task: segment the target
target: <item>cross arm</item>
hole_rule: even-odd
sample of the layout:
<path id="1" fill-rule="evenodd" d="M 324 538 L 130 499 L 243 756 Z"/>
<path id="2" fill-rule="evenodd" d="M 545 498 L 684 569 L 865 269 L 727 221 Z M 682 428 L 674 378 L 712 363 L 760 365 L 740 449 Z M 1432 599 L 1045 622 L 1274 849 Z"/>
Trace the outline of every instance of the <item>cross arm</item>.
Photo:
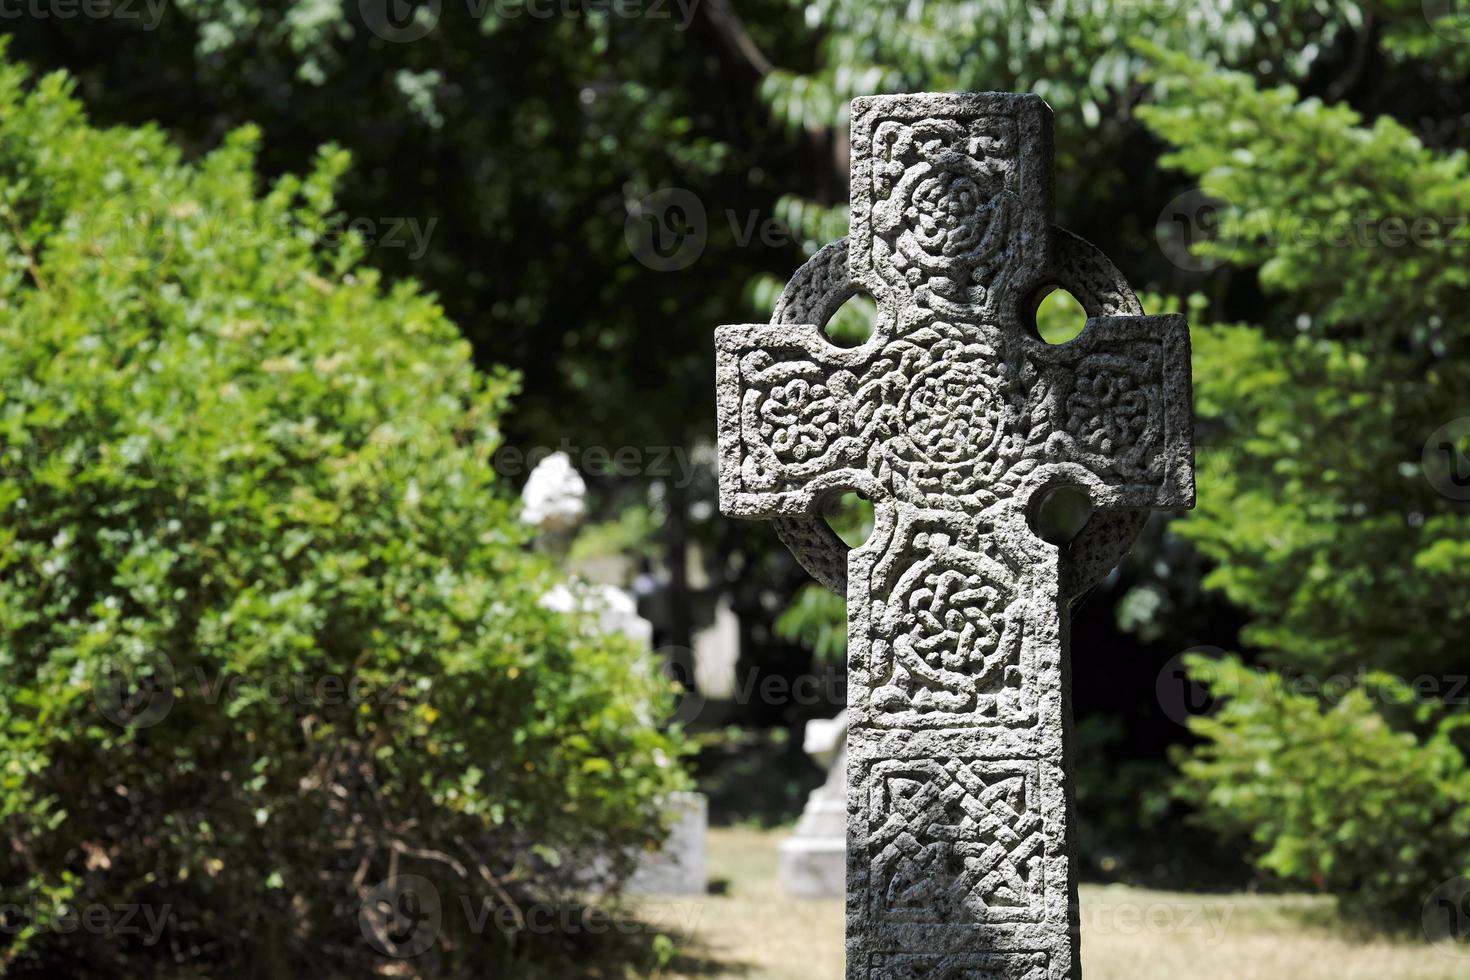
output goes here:
<path id="1" fill-rule="evenodd" d="M 1095 506 L 1107 509 L 1121 508 L 1179 510 L 1194 506 L 1192 406 L 1189 333 L 1185 319 L 1178 314 L 1092 317 L 1076 340 L 1049 349 L 1043 360 L 1047 390 L 1038 407 L 1046 417 L 1046 461 L 1072 464 L 1082 470 Z"/>
<path id="2" fill-rule="evenodd" d="M 872 480 L 863 465 L 863 451 L 855 420 L 857 378 L 869 353 L 863 348 L 843 349 L 830 344 L 816 324 L 749 324 L 721 326 L 716 332 L 717 421 L 720 451 L 720 503 L 725 514 L 750 518 L 771 518 L 814 512 L 823 498 L 850 489 L 861 489 Z"/>

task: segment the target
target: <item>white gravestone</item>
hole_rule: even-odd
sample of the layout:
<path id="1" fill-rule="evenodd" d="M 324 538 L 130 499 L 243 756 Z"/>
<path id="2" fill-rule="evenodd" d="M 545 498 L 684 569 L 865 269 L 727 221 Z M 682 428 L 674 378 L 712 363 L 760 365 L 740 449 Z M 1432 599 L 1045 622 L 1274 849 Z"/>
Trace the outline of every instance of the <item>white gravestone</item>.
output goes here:
<path id="1" fill-rule="evenodd" d="M 623 887 L 631 894 L 702 894 L 706 892 L 705 841 L 708 820 L 706 798 L 699 793 L 678 793 L 665 802 L 672 830 L 659 851 L 639 854 L 637 869 Z M 522 493 L 522 520 L 537 527 L 543 536 L 543 545 L 555 555 L 564 556 L 574 533 L 586 515 L 585 484 L 564 452 L 549 455 L 533 470 Z M 635 598 L 625 590 L 606 584 L 572 580 L 556 585 L 539 601 L 543 607 L 565 614 L 586 617 L 596 631 L 605 635 L 622 634 L 644 646 L 651 646 L 653 625 L 637 614 Z M 645 724 L 654 724 L 658 719 L 643 718 Z"/>
<path id="2" fill-rule="evenodd" d="M 796 897 L 807 898 L 839 897 L 845 894 L 847 810 L 846 767 L 847 713 L 843 712 L 832 720 L 811 720 L 806 726 L 803 749 L 829 773 L 826 782 L 811 793 L 792 836 L 783 841 L 779 849 L 778 874 L 785 893 Z"/>

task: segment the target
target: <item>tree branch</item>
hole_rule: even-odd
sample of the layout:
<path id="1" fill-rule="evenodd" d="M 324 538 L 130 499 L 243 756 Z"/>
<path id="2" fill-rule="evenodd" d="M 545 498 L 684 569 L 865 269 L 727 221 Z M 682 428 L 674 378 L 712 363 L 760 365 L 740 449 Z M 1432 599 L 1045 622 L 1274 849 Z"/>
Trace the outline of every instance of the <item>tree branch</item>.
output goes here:
<path id="1" fill-rule="evenodd" d="M 775 67 L 750 35 L 739 15 L 728 0 L 705 0 L 701 7 L 711 25 L 727 48 L 742 62 L 758 76 L 763 77 L 771 73 Z"/>

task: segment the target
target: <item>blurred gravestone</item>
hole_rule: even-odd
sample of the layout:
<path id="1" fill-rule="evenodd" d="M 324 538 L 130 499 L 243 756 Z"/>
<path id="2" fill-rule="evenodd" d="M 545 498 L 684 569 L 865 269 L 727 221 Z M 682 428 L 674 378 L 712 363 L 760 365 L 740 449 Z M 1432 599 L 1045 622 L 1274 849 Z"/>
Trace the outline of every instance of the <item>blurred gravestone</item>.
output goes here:
<path id="1" fill-rule="evenodd" d="M 769 324 L 721 327 L 716 341 L 721 507 L 733 516 L 773 519 L 780 537 L 814 576 L 847 598 L 849 619 L 847 969 L 849 979 L 1078 980 L 1080 967 L 1072 809 L 1067 606 L 1121 558 L 1152 508 L 1186 508 L 1194 502 L 1188 327 L 1179 315 L 1147 317 L 1116 267 L 1087 242 L 1052 225 L 1051 111 L 1037 96 L 992 94 L 867 97 L 852 103 L 851 236 L 819 251 L 790 281 Z M 1035 306 L 1051 287 L 1070 291 L 1090 316 L 1084 332 L 1066 344 L 1050 346 L 1035 331 Z M 832 498 L 852 490 L 874 501 L 875 529 L 852 553 L 818 516 Z M 848 298 L 865 289 L 880 309 L 871 338 L 852 349 L 829 344 L 821 327 Z M 1081 491 L 1094 512 L 1070 540 L 1044 539 L 1033 528 L 1058 525 L 1047 501 Z"/>
<path id="2" fill-rule="evenodd" d="M 549 455 L 533 468 L 523 489 L 521 520 L 537 528 L 539 545 L 561 559 L 565 557 L 573 535 L 586 516 L 586 485 L 565 452 L 556 452 Z"/>
<path id="3" fill-rule="evenodd" d="M 702 894 L 705 890 L 705 839 L 707 828 L 707 801 L 701 793 L 678 793 L 663 803 L 671 830 L 661 850 L 639 854 L 637 868 L 624 887 L 631 894 Z M 585 484 L 565 453 L 552 453 L 533 470 L 522 493 L 522 520 L 537 527 L 540 534 L 538 545 L 561 560 L 565 558 L 575 531 L 586 515 Z M 539 604 L 556 612 L 584 617 L 596 632 L 606 635 L 620 634 L 647 648 L 653 640 L 653 625 L 638 614 L 635 595 L 613 585 L 572 579 L 550 589 Z M 651 725 L 661 722 L 649 709 L 642 722 Z M 599 878 L 605 866 L 594 868 L 592 878 Z"/>
<path id="4" fill-rule="evenodd" d="M 792 835 L 782 842 L 779 851 L 778 874 L 786 894 L 804 898 L 836 897 L 845 894 L 847 812 L 846 773 L 847 716 L 845 711 L 834 719 L 808 721 L 805 732 L 804 751 L 829 773 L 826 782 L 809 795 L 801 817 Z"/>
<path id="5" fill-rule="evenodd" d="M 625 887 L 630 894 L 649 895 L 705 895 L 707 885 L 705 854 L 708 819 L 708 805 L 706 797 L 698 792 L 676 793 L 665 805 L 671 824 L 669 835 L 660 851 L 645 856 L 634 874 Z"/>

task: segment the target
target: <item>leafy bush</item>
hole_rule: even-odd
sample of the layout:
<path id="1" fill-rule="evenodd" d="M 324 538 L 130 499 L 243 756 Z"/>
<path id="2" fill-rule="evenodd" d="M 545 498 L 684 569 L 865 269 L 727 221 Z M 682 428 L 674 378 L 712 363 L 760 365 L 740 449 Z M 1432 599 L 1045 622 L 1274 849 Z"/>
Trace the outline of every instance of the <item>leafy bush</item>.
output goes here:
<path id="1" fill-rule="evenodd" d="M 1344 913 L 1379 924 L 1417 924 L 1425 902 L 1438 884 L 1470 870 L 1470 769 L 1453 737 L 1468 719 L 1420 704 L 1415 691 L 1386 674 L 1367 674 L 1362 685 L 1323 698 L 1293 691 L 1280 674 L 1252 670 L 1233 657 L 1216 661 L 1187 657 L 1191 675 L 1225 699 L 1215 716 L 1192 719 L 1191 726 L 1207 743 L 1182 763 L 1185 795 L 1200 805 L 1205 819 L 1219 830 L 1248 835 L 1259 847 L 1258 865 L 1291 881 L 1327 890 L 1339 897 Z M 1388 726 L 1375 701 L 1408 712 L 1412 726 L 1427 729 L 1424 737 Z"/>
<path id="2" fill-rule="evenodd" d="M 1470 156 L 1437 152 L 1388 116 L 1367 125 L 1353 109 L 1303 98 L 1292 88 L 1259 89 L 1250 79 L 1156 51 L 1161 64 L 1159 101 L 1139 111 L 1150 127 L 1176 147 L 1162 162 L 1194 177 L 1220 204 L 1218 238 L 1201 244 L 1200 253 L 1251 269 L 1279 303 L 1264 324 L 1195 327 L 1196 396 L 1206 445 L 1199 456 L 1199 509 L 1177 528 L 1218 565 L 1205 584 L 1221 590 L 1252 617 L 1242 638 L 1273 662 L 1322 676 L 1369 667 L 1412 677 L 1461 663 L 1470 614 L 1470 506 L 1437 490 L 1422 466 L 1426 441 L 1439 427 L 1465 414 L 1470 270 L 1463 261 L 1470 231 L 1460 217 L 1470 212 Z M 1398 237 L 1399 224 L 1419 230 Z"/>
<path id="3" fill-rule="evenodd" d="M 1416 923 L 1433 887 L 1470 869 L 1470 772 L 1454 733 L 1466 723 L 1463 706 L 1412 703 L 1410 686 L 1387 671 L 1447 695 L 1461 667 L 1470 596 L 1470 509 L 1426 472 L 1426 439 L 1463 411 L 1470 366 L 1466 356 L 1467 234 L 1460 218 L 1470 206 L 1470 157 L 1430 149 L 1411 129 L 1384 114 L 1369 123 L 1352 107 L 1304 97 L 1293 87 L 1261 88 L 1252 78 L 1147 46 L 1159 67 L 1154 104 L 1139 108 L 1140 118 L 1175 147 L 1161 162 L 1190 175 L 1218 202 L 1216 234 L 1196 252 L 1249 270 L 1274 300 L 1260 322 L 1195 329 L 1196 389 L 1207 447 L 1199 459 L 1199 511 L 1175 526 L 1217 565 L 1205 579 L 1249 615 L 1240 637 L 1274 668 L 1320 688 L 1335 676 L 1363 678 L 1341 698 L 1283 688 L 1283 673 L 1252 672 L 1233 659 L 1203 671 L 1232 697 L 1218 717 L 1196 723 L 1207 742 L 1183 764 L 1187 792 L 1219 828 L 1246 833 L 1258 844 L 1260 867 L 1337 893 L 1347 913 L 1388 923 Z"/>
<path id="4" fill-rule="evenodd" d="M 20 67 L 0 66 L 0 740 L 0 973 L 148 977 L 181 968 L 278 976 L 382 968 L 381 950 L 403 953 L 359 907 L 387 875 L 415 873 L 438 889 L 445 915 L 433 951 L 446 975 L 561 949 L 530 949 L 515 912 L 626 869 L 626 853 L 658 837 L 657 798 L 683 785 L 680 741 L 654 727 L 670 693 L 644 656 L 537 606 L 554 574 L 527 550 L 510 499 L 488 463 L 515 378 L 472 369 L 468 348 L 434 301 L 409 283 L 388 287 L 363 265 L 360 242 L 334 233 L 333 184 L 347 160 L 328 148 L 308 177 L 283 176 L 258 197 L 253 130 L 237 131 L 198 163 L 186 163 L 158 129 L 93 129 L 60 75 L 32 81 Z M 158 935 L 116 920 L 128 904 L 164 916 Z M 471 929 L 460 896 L 505 928 Z M 75 916 L 100 907 L 113 918 L 78 929 Z"/>

